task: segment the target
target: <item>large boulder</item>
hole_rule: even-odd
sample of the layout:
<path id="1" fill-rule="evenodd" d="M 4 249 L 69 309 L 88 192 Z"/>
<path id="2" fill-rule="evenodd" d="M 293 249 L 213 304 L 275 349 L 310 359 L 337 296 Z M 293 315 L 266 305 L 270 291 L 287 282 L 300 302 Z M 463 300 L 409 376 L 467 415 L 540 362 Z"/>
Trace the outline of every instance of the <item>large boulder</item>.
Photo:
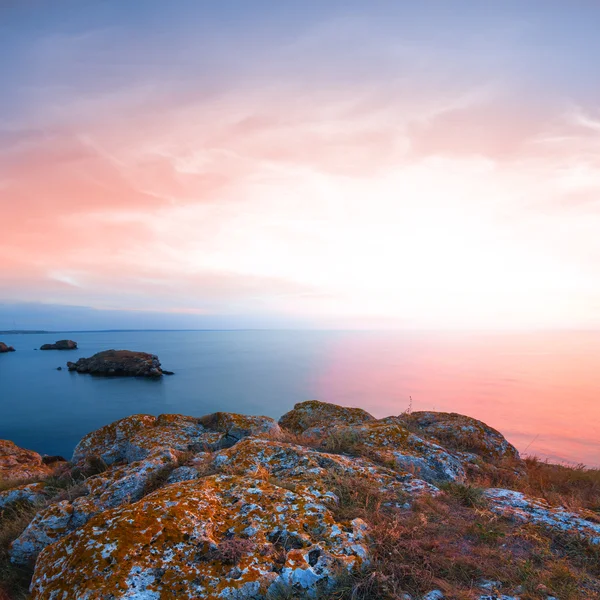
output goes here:
<path id="1" fill-rule="evenodd" d="M 98 456 L 109 465 L 116 462 L 130 462 L 144 458 L 155 452 L 166 449 L 196 452 L 210 451 L 230 446 L 247 435 L 266 435 L 275 437 L 281 433 L 276 422 L 268 417 L 241 415 L 221 412 L 198 418 L 175 414 L 164 414 L 157 417 L 143 414 L 133 415 L 107 425 L 86 435 L 76 446 L 73 456 L 73 463 L 81 464 L 87 457 Z"/>
<path id="2" fill-rule="evenodd" d="M 274 419 L 264 416 L 244 415 L 235 413 L 217 412 L 200 418 L 199 422 L 210 430 L 223 433 L 225 436 L 225 445 L 232 445 L 241 439 L 251 435 L 275 438 L 279 437 L 282 433 L 280 427 Z"/>
<path id="3" fill-rule="evenodd" d="M 292 491 L 258 480 L 245 477 L 216 475 L 197 480 L 169 485 L 135 503 L 107 511 L 91 519 L 87 524 L 45 549 L 37 560 L 31 588 L 32 600 L 79 598 L 159 598 L 166 600 L 185 598 L 210 599 L 262 599 L 279 584 L 295 586 L 298 591 L 326 590 L 334 584 L 340 571 L 359 571 L 366 558 L 364 523 L 357 519 L 350 523 L 337 523 L 327 508 L 307 489 Z"/>
<path id="4" fill-rule="evenodd" d="M 14 352 L 15 351 L 14 347 L 10 346 L 9 346 L 3 342 L 0 342 L 0 353 Z"/>
<path id="5" fill-rule="evenodd" d="M 388 494 L 400 504 L 404 504 L 414 497 L 425 495 L 435 496 L 440 492 L 437 488 L 407 472 L 402 473 L 377 465 L 366 459 L 322 452 L 296 444 L 253 437 L 248 437 L 231 448 L 219 451 L 214 457 L 211 466 L 215 470 L 252 476 L 262 472 L 279 481 L 294 485 L 301 484 L 310 486 L 312 490 L 320 490 L 322 499 L 330 498 L 335 501 L 335 496 L 329 491 L 332 484 L 340 478 L 377 487 L 380 493 Z"/>
<path id="6" fill-rule="evenodd" d="M 80 373 L 87 373 L 95 375 L 116 376 L 132 376 L 154 378 L 160 378 L 163 374 L 160 362 L 157 356 L 149 353 L 124 350 L 107 350 L 96 354 L 89 358 L 80 358 L 76 363 L 70 362 L 67 363 L 68 369 Z"/>
<path id="7" fill-rule="evenodd" d="M 295 404 L 293 409 L 282 416 L 278 422 L 281 427 L 295 434 L 301 434 L 310 430 L 310 433 L 317 434 L 322 432 L 333 425 L 354 425 L 376 420 L 375 418 L 363 409 L 340 406 L 315 400 L 311 400 Z"/>
<path id="8" fill-rule="evenodd" d="M 13 542 L 10 553 L 12 562 L 23 565 L 32 563 L 41 550 L 84 525 L 94 516 L 102 511 L 138 500 L 143 496 L 150 482 L 166 470 L 174 469 L 177 465 L 177 455 L 168 450 L 136 462 L 109 470 L 86 480 L 83 485 L 84 489 L 82 495 L 72 501 L 65 500 L 52 504 L 40 511 L 17 539 Z"/>
<path id="9" fill-rule="evenodd" d="M 415 435 L 407 429 L 399 418 L 389 417 L 375 421 L 369 421 L 356 425 L 330 427 L 326 436 L 321 438 L 320 447 L 326 450 L 367 457 L 391 468 L 411 472 L 420 478 L 431 483 L 454 481 L 461 482 L 466 479 L 466 474 L 462 461 L 439 445 Z"/>
<path id="10" fill-rule="evenodd" d="M 0 440 L 0 480 L 22 480 L 47 477 L 52 473 L 52 469 L 44 464 L 41 455 L 34 451 L 25 449 L 19 447 L 9 440 Z"/>
<path id="11" fill-rule="evenodd" d="M 486 462 L 499 462 L 507 459 L 516 461 L 520 459 L 517 449 L 499 432 L 481 421 L 461 414 L 440 412 L 414 412 L 409 414 L 401 415 L 399 418 L 407 423 L 410 427 L 419 431 L 423 436 L 433 438 L 447 449 L 456 451 L 476 454 Z"/>
<path id="12" fill-rule="evenodd" d="M 40 348 L 40 350 L 70 350 L 77 349 L 77 343 L 71 340 L 59 340 L 53 344 L 47 343 L 49 344 L 43 344 Z"/>

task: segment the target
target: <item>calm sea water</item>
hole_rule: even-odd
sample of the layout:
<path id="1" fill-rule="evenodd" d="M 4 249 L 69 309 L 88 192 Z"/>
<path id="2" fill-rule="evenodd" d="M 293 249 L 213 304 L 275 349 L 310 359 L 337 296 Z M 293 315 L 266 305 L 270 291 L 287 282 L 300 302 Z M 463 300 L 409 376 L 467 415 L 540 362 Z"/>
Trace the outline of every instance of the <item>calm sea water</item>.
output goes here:
<path id="1" fill-rule="evenodd" d="M 600 332 L 574 332 L 519 334 L 404 333 L 297 331 L 208 331 L 200 332 L 108 332 L 68 334 L 80 344 L 77 351 L 37 351 L 33 349 L 67 335 L 6 335 L 1 338 L 18 352 L 0 355 L 0 437 L 43 453 L 70 456 L 77 441 L 89 431 L 133 413 L 181 413 L 198 416 L 215 411 L 229 411 L 278 417 L 302 400 L 315 399 L 364 408 L 379 418 L 407 410 L 412 396 L 412 410 L 454 411 L 476 417 L 503 432 L 521 451 L 554 460 L 600 465 Z M 147 351 L 158 354 L 164 368 L 176 371 L 176 375 L 158 381 L 121 378 L 98 378 L 55 369 L 70 361 L 109 348 Z"/>

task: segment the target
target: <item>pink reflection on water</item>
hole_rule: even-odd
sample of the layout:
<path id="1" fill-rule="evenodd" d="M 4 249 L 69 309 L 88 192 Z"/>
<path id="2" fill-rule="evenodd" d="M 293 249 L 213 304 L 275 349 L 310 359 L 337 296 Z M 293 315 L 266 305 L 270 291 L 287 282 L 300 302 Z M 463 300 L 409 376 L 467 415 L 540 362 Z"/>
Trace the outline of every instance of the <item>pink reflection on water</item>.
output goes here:
<path id="1" fill-rule="evenodd" d="M 432 410 L 463 413 L 481 420 L 501 431 L 522 452 L 557 461 L 582 462 L 588 465 L 600 465 L 600 332 L 581 332 L 465 334 L 453 333 L 349 333 L 336 339 L 329 349 L 319 381 L 319 398 L 347 405 L 361 406 L 378 417 L 399 413 L 408 408 L 410 396 L 413 410 Z"/>

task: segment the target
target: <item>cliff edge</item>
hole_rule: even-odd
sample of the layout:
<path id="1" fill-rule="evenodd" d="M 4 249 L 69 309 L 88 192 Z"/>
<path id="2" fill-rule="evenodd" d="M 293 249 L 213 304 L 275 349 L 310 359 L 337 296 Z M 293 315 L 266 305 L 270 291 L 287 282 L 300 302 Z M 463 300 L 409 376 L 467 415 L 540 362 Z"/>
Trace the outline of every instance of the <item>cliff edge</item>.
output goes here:
<path id="1" fill-rule="evenodd" d="M 434 600 L 471 598 L 482 600 L 600 598 L 600 505 L 595 494 L 600 481 L 597 471 L 570 469 L 523 459 L 501 433 L 474 418 L 452 413 L 417 412 L 377 419 L 363 410 L 314 401 L 301 402 L 277 422 L 269 417 L 220 413 L 199 417 L 179 415 L 132 415 L 87 434 L 76 447 L 71 462 L 49 466 L 36 454 L 4 441 L 0 448 L 0 528 L 18 512 L 27 515 L 4 556 L 0 547 L 0 571 L 18 570 L 21 575 L 4 584 L 7 595 L 27 586 L 33 600 L 104 599 L 271 599 L 305 598 Z M 574 492 L 556 495 L 558 488 Z"/>

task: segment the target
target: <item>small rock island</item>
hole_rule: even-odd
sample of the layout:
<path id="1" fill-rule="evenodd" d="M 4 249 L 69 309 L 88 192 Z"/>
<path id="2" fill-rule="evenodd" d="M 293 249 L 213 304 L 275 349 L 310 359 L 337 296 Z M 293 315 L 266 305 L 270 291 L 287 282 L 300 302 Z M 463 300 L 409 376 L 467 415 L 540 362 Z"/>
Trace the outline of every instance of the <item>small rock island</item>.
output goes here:
<path id="1" fill-rule="evenodd" d="M 279 419 L 222 412 L 203 416 L 135 414 L 97 429 L 80 440 L 69 463 L 52 461 L 8 442 L 0 442 L 0 515 L 15 506 L 23 526 L 9 530 L 4 571 L 31 569 L 20 591 L 32 600 L 326 600 L 591 600 L 600 598 L 600 523 L 598 497 L 599 470 L 566 467 L 523 458 L 500 432 L 475 419 L 454 413 L 414 412 L 379 419 L 363 410 L 314 401 L 301 402 Z M 141 354 L 109 350 L 99 364 Z"/>
<path id="2" fill-rule="evenodd" d="M 3 342 L 0 342 L 0 353 L 14 352 L 15 351 L 14 347 L 10 346 L 9 346 Z"/>
<path id="3" fill-rule="evenodd" d="M 52 344 L 43 344 L 40 348 L 40 350 L 70 350 L 77 349 L 77 342 L 70 340 L 60 340 Z"/>
<path id="4" fill-rule="evenodd" d="M 171 374 L 162 370 L 158 356 L 149 353 L 124 350 L 116 350 L 112 349 L 100 352 L 88 358 L 81 358 L 76 362 L 67 362 L 68 370 L 80 373 L 87 373 L 95 375 L 112 376 L 130 376 L 137 377 L 158 378 L 165 374 Z"/>

